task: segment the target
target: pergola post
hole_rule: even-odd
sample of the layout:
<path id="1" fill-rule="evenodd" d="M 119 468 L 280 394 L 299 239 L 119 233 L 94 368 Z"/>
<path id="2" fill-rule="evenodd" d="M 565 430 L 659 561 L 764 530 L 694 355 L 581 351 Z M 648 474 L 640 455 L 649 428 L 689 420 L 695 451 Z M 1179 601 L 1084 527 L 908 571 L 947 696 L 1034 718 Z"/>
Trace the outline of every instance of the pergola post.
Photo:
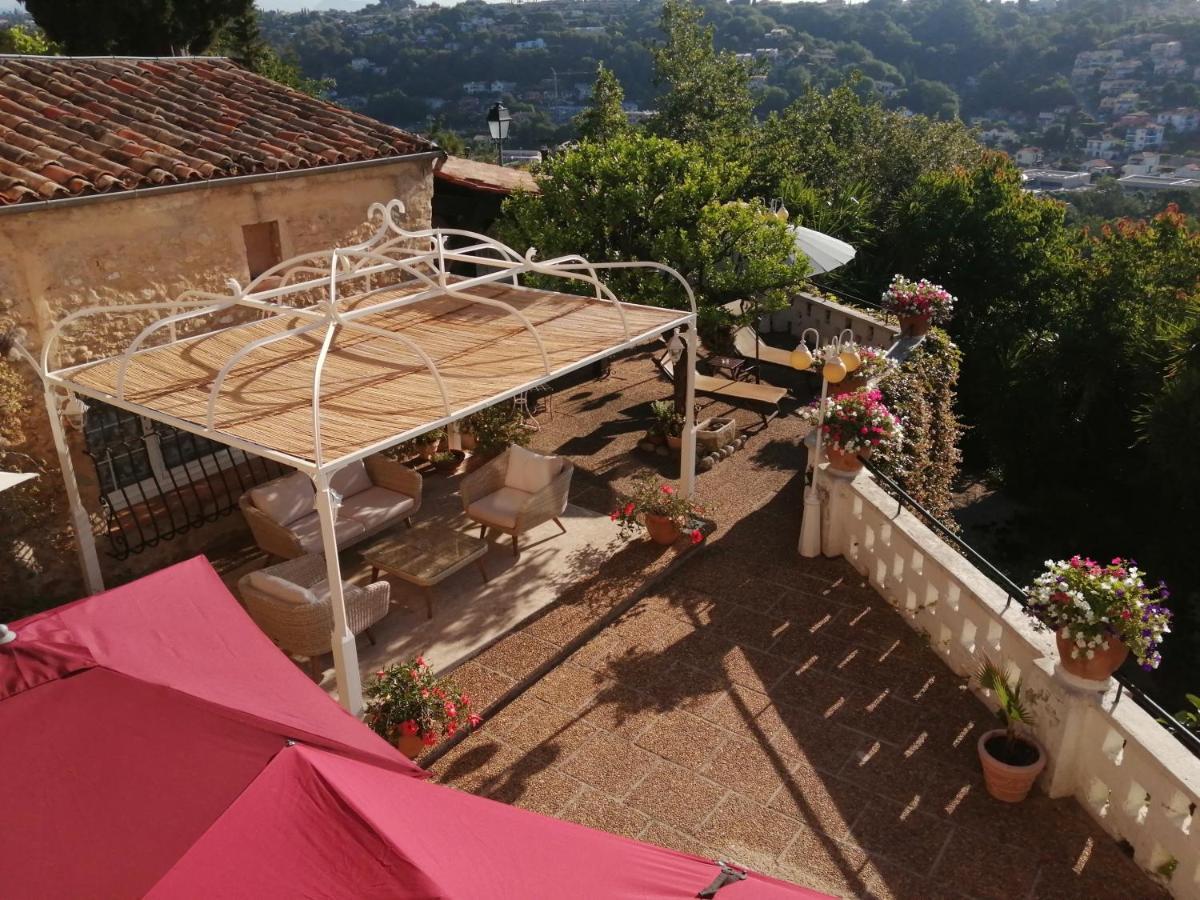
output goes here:
<path id="1" fill-rule="evenodd" d="M 685 498 L 691 498 L 695 489 L 696 465 L 695 381 L 695 363 L 697 356 L 696 320 L 694 316 L 683 331 L 683 338 L 685 349 L 682 360 L 686 362 L 684 397 L 685 408 L 680 461 L 680 491 Z"/>
<path id="2" fill-rule="evenodd" d="M 90 596 L 104 591 L 103 579 L 90 519 L 82 501 L 74 467 L 62 422 L 57 396 L 54 388 L 47 383 L 43 392 L 54 443 L 68 499 L 85 588 Z"/>
<path id="3" fill-rule="evenodd" d="M 319 469 L 313 476 L 316 492 L 315 503 L 319 515 L 334 624 L 331 641 L 338 695 L 342 706 L 353 715 L 359 714 L 363 707 L 362 688 L 355 636 L 349 627 L 339 560 L 335 526 L 340 499 L 330 486 L 326 473 Z"/>

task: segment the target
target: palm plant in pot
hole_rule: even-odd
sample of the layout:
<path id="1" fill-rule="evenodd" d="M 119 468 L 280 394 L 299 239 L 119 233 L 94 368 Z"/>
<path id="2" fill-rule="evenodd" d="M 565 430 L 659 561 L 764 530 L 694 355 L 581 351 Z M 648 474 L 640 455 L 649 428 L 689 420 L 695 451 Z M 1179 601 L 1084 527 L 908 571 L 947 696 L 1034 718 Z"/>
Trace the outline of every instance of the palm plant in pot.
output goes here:
<path id="1" fill-rule="evenodd" d="M 443 737 L 453 737 L 460 729 L 477 727 L 482 719 L 471 710 L 471 699 L 448 681 L 436 678 L 424 658 L 420 656 L 413 660 L 396 663 L 378 671 L 375 676 L 364 688 L 365 709 L 364 722 L 374 731 L 411 759 L 415 759 Z"/>
<path id="2" fill-rule="evenodd" d="M 1150 587 L 1134 561 L 1116 557 L 1107 566 L 1077 555 L 1067 560 L 1046 560 L 1044 571 L 1027 590 L 1026 612 L 1043 627 L 1054 631 L 1063 669 L 1075 676 L 1092 681 L 1105 681 L 1132 653 L 1143 670 L 1156 669 L 1162 658 L 1159 645 L 1170 630 L 1171 612 L 1165 604 L 1170 595 L 1165 583 Z"/>
<path id="3" fill-rule="evenodd" d="M 682 496 L 674 486 L 659 479 L 652 473 L 645 472 L 634 478 L 634 487 L 627 499 L 610 514 L 611 519 L 619 525 L 622 534 L 628 536 L 644 527 L 650 538 L 656 543 L 666 546 L 674 544 L 684 531 L 688 531 L 690 541 L 694 544 L 703 540 L 703 533 L 698 526 L 697 517 L 703 509 Z"/>
<path id="4" fill-rule="evenodd" d="M 998 705 L 1004 728 L 987 731 L 979 736 L 977 748 L 988 793 L 997 800 L 1013 803 L 1023 801 L 1046 764 L 1046 756 L 1041 746 L 1032 736 L 1019 734 L 1019 729 L 1031 729 L 1034 719 L 1022 697 L 1023 682 L 1019 679 L 1014 683 L 1007 666 L 1003 668 L 986 658 L 981 666 L 976 679 L 980 687 L 991 693 Z"/>

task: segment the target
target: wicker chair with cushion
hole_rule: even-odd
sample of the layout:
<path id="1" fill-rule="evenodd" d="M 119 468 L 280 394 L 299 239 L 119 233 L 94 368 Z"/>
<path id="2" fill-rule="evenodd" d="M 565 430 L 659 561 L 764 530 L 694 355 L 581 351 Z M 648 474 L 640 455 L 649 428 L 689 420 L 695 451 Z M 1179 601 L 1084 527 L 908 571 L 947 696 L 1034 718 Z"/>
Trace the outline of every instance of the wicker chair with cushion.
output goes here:
<path id="1" fill-rule="evenodd" d="M 331 637 L 334 626 L 325 560 L 321 554 L 309 554 L 244 575 L 238 582 L 240 595 L 252 619 L 284 652 L 309 658 L 310 672 L 316 680 L 320 679 L 319 659 L 331 650 Z M 386 581 L 378 581 L 363 587 L 343 582 L 343 587 L 349 628 L 356 635 L 365 633 L 372 645 L 375 640 L 369 629 L 389 612 L 390 587 Z"/>
<path id="2" fill-rule="evenodd" d="M 396 462 L 378 455 L 342 468 L 331 479 L 331 488 L 341 496 L 335 529 L 339 550 L 374 535 L 403 520 L 411 524 L 411 518 L 421 507 L 422 475 Z M 268 554 L 285 559 L 291 559 L 323 550 L 319 516 L 315 509 L 315 490 L 311 479 L 303 473 L 294 473 L 260 485 L 240 496 L 239 506 L 259 547 Z"/>
<path id="3" fill-rule="evenodd" d="M 490 528 L 512 536 L 514 556 L 519 554 L 519 541 L 522 534 L 551 520 L 565 533 L 565 528 L 559 518 L 565 512 L 573 469 L 572 463 L 564 458 L 541 456 L 515 444 L 498 457 L 462 479 L 460 493 L 466 515 L 481 526 L 481 539 Z"/>

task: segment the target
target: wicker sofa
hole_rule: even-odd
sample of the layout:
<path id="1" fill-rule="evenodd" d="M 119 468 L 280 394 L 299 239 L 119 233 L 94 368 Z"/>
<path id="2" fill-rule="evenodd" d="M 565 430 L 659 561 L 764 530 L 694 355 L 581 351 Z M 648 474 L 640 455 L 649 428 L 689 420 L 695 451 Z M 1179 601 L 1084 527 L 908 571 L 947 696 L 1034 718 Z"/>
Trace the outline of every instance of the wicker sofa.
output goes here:
<path id="1" fill-rule="evenodd" d="M 284 652 L 308 658 L 310 674 L 319 681 L 321 674 L 319 659 L 331 651 L 331 637 L 334 626 L 328 583 L 325 557 L 320 554 L 308 554 L 245 575 L 238 582 L 239 593 L 251 618 Z M 378 581 L 363 587 L 343 582 L 343 588 L 349 628 L 356 635 L 365 633 L 372 644 L 375 640 L 369 629 L 389 612 L 390 586 L 386 581 Z"/>
<path id="2" fill-rule="evenodd" d="M 422 478 L 419 473 L 385 457 L 377 455 L 344 467 L 331 478 L 331 486 L 341 497 L 335 529 L 339 550 L 406 520 L 411 526 L 411 518 L 421 507 Z M 310 478 L 300 471 L 250 489 L 239 498 L 239 506 L 259 547 L 267 554 L 285 559 L 293 559 L 323 550 L 319 516 L 315 509 L 315 489 Z"/>
<path id="3" fill-rule="evenodd" d="M 466 515 L 481 526 L 481 539 L 492 529 L 511 535 L 514 556 L 519 555 L 519 539 L 522 534 L 551 520 L 565 533 L 565 528 L 559 518 L 566 510 L 574 464 L 565 458 L 540 456 L 515 445 L 502 454 L 462 479 L 460 493 Z"/>

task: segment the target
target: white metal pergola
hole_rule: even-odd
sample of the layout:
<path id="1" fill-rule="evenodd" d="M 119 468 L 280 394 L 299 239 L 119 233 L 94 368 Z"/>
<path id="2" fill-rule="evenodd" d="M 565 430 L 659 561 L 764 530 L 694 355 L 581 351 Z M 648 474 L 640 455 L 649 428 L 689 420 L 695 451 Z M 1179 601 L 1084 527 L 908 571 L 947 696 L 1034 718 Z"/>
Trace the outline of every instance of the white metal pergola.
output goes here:
<path id="1" fill-rule="evenodd" d="M 77 485 L 62 420 L 87 397 L 306 473 L 314 483 L 334 616 L 331 642 L 340 701 L 353 714 L 361 710 L 362 696 L 354 635 L 348 630 L 335 533 L 338 499 L 329 479 L 343 467 L 671 331 L 680 330 L 691 361 L 696 358 L 696 305 L 691 287 L 675 269 L 653 262 L 592 263 L 574 254 L 538 262 L 533 247 L 524 255 L 484 235 L 452 229 L 404 229 L 404 204 L 395 200 L 368 209 L 376 231 L 362 244 L 302 255 L 278 264 L 243 287 L 231 279 L 226 296 L 189 290 L 173 301 L 88 307 L 55 323 L 38 357 L 17 347 L 39 373 L 72 514 L 85 582 L 90 593 L 104 589 L 93 531 Z M 62 341 L 78 323 L 113 314 L 149 320 L 120 355 L 56 367 Z M 691 309 L 682 312 L 620 301 L 600 279 L 601 271 L 621 268 L 657 269 L 681 283 Z M 694 366 L 688 365 L 680 492 L 692 495 L 695 476 Z M 543 290 L 525 284 L 532 277 L 542 283 L 555 278 L 588 286 L 591 297 Z M 474 276 L 452 275 L 450 264 L 474 265 Z"/>

